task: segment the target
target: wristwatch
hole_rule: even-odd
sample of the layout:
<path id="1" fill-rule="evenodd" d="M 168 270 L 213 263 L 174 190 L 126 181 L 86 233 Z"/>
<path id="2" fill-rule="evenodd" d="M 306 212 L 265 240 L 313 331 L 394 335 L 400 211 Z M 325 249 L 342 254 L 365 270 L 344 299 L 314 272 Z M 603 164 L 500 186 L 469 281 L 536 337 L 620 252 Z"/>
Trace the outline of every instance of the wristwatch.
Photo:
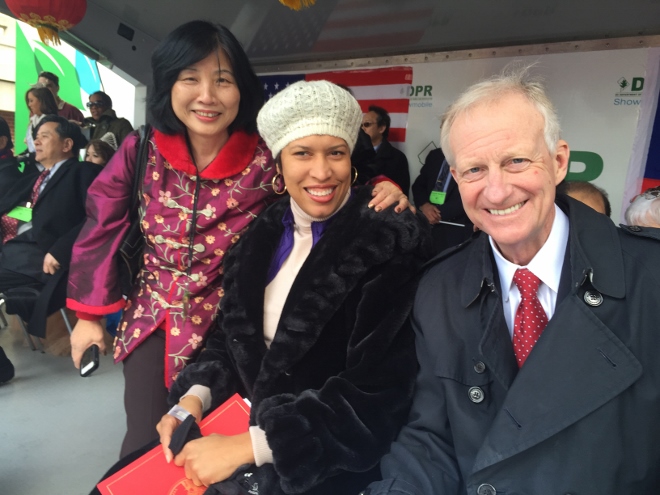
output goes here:
<path id="1" fill-rule="evenodd" d="M 184 408 L 180 406 L 177 404 L 170 409 L 167 414 L 172 416 L 182 422 L 189 416 L 192 414 Z"/>

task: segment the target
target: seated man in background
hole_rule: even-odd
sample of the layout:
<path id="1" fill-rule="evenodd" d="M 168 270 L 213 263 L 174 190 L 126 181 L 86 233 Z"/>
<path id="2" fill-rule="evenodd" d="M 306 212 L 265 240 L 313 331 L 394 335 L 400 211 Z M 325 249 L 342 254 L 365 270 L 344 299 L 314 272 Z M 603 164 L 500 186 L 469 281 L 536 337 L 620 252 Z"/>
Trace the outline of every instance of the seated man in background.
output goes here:
<path id="1" fill-rule="evenodd" d="M 109 132 L 113 134 L 116 145 L 115 150 L 119 147 L 126 136 L 133 131 L 133 127 L 127 119 L 123 118 L 118 118 L 115 112 L 112 108 L 112 100 L 109 95 L 101 91 L 97 91 L 89 96 L 89 101 L 86 106 L 90 109 L 91 117 L 85 118 L 83 122 L 83 128 L 90 128 L 90 140 L 96 139 L 100 139 Z"/>
<path id="2" fill-rule="evenodd" d="M 660 363 L 657 358 L 660 336 L 656 311 L 660 292 L 660 231 L 642 233 L 617 228 L 610 219 L 564 194 L 556 197 L 556 187 L 568 173 L 569 145 L 560 138 L 559 118 L 542 85 L 523 70 L 511 71 L 470 87 L 449 108 L 443 119 L 441 142 L 468 215 L 481 232 L 459 247 L 433 259 L 420 282 L 411 316 L 419 365 L 414 398 L 408 421 L 380 465 L 384 480 L 369 487 L 368 495 L 408 495 L 591 494 L 608 495 L 660 493 Z"/>
<path id="3" fill-rule="evenodd" d="M 628 226 L 660 228 L 660 188 L 651 188 L 634 198 L 625 213 L 625 219 Z"/>
<path id="4" fill-rule="evenodd" d="M 459 244 L 469 238 L 473 232 L 473 225 L 463 207 L 459 190 L 456 181 L 452 179 L 449 166 L 441 149 L 437 148 L 429 152 L 419 175 L 411 187 L 415 205 L 425 216 L 431 225 L 435 252 L 439 253 L 445 249 Z"/>
<path id="5" fill-rule="evenodd" d="M 376 154 L 374 158 L 373 169 L 374 176 L 383 175 L 389 178 L 399 186 L 406 195 L 409 194 L 410 184 L 410 178 L 408 164 L 405 154 L 393 146 L 388 140 L 391 121 L 389 114 L 385 109 L 377 106 L 370 106 L 368 111 L 363 117 L 362 128 L 370 138 L 371 142 Z"/>
<path id="6" fill-rule="evenodd" d="M 50 72 L 44 71 L 39 74 L 38 83 L 49 89 L 53 95 L 56 101 L 58 109 L 58 114 L 68 120 L 76 122 L 80 124 L 83 121 L 84 117 L 81 111 L 77 108 L 61 99 L 58 95 L 60 87 L 59 86 L 59 77 Z"/>
<path id="7" fill-rule="evenodd" d="M 601 188 L 589 182 L 581 181 L 562 181 L 557 188 L 557 193 L 565 194 L 585 204 L 600 213 L 611 217 L 611 207 L 607 192 Z"/>
<path id="8" fill-rule="evenodd" d="M 12 189 L 0 199 L 0 229 L 2 236 L 2 253 L 0 257 L 0 291 L 21 286 L 41 288 L 48 278 L 62 268 L 68 269 L 73 244 L 86 218 L 85 203 L 88 188 L 101 169 L 98 165 L 78 161 L 78 154 L 85 141 L 79 127 L 61 116 L 45 116 L 37 127 L 35 140 L 36 156 L 41 172 L 37 175 L 32 174 L 18 179 Z"/>

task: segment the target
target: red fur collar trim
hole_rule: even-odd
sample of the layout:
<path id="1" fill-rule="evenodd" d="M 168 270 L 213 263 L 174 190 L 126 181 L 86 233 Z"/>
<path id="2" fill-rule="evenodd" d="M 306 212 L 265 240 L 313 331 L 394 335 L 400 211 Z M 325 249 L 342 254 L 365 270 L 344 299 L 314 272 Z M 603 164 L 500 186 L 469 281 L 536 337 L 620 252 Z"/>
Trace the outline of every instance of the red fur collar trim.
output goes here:
<path id="1" fill-rule="evenodd" d="M 245 169 L 252 161 L 259 137 L 257 133 L 249 134 L 242 131 L 235 131 L 231 135 L 214 160 L 199 174 L 202 179 L 221 179 L 235 175 Z M 154 129 L 154 136 L 157 149 L 173 168 L 190 175 L 196 175 L 196 170 L 189 153 L 185 137 L 181 134 L 173 135 L 166 135 Z"/>

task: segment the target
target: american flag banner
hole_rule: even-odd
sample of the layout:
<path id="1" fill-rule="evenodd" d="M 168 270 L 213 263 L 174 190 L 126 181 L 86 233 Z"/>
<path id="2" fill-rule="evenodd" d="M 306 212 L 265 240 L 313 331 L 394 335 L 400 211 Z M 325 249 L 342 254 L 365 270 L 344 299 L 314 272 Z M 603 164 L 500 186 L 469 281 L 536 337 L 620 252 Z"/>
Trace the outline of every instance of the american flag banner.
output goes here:
<path id="1" fill-rule="evenodd" d="M 399 149 L 403 149 L 406 138 L 410 89 L 412 82 L 413 72 L 411 67 L 395 67 L 389 68 L 347 71 L 324 72 L 304 74 L 260 76 L 264 89 L 265 99 L 267 100 L 289 85 L 300 80 L 312 81 L 317 80 L 327 80 L 348 87 L 359 103 L 363 112 L 367 112 L 370 105 L 375 105 L 385 108 L 391 116 L 391 125 L 388 140 Z"/>
<path id="2" fill-rule="evenodd" d="M 627 174 L 621 213 L 622 219 L 629 203 L 636 195 L 652 187 L 660 186 L 660 48 L 652 47 L 648 53 L 643 96 L 638 120 L 638 124 Z"/>

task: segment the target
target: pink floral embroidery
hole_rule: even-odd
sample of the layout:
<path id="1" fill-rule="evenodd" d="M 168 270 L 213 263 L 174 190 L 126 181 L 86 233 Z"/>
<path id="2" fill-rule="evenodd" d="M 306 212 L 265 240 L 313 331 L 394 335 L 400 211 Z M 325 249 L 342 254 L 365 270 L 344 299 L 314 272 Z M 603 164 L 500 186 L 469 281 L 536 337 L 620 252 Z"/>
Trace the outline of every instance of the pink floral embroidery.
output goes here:
<path id="1" fill-rule="evenodd" d="M 228 209 L 232 209 L 237 207 L 239 204 L 239 202 L 235 199 L 231 197 L 227 199 L 226 204 Z"/>
<path id="2" fill-rule="evenodd" d="M 196 284 L 198 287 L 202 286 L 202 287 L 207 285 L 207 280 L 208 280 L 207 276 L 203 274 L 204 273 L 200 271 L 198 274 L 199 275 L 199 279 Z"/>
<path id="3" fill-rule="evenodd" d="M 144 311 L 144 307 L 140 304 L 136 309 L 133 314 L 133 319 L 137 319 L 143 316 Z"/>
<path id="4" fill-rule="evenodd" d="M 193 349 L 195 349 L 200 345 L 202 341 L 202 337 L 197 335 L 198 334 L 193 333 L 191 338 L 188 341 L 191 345 Z"/>
<path id="5" fill-rule="evenodd" d="M 233 185 L 233 180 L 232 180 L 228 178 L 224 180 L 224 184 L 229 187 Z"/>
<path id="6" fill-rule="evenodd" d="M 156 223 L 162 224 L 164 222 L 164 218 L 160 215 L 158 214 L 154 216 L 154 221 L 155 219 Z"/>
<path id="7" fill-rule="evenodd" d="M 159 180 L 160 176 L 160 174 L 156 171 L 155 170 L 152 174 L 152 177 L 154 181 L 155 181 Z"/>
<path id="8" fill-rule="evenodd" d="M 144 200 L 146 206 L 148 206 L 151 200 L 150 196 L 149 196 L 145 193 L 143 193 L 142 196 Z"/>
<path id="9" fill-rule="evenodd" d="M 267 162 L 267 158 L 263 155 L 258 155 L 260 156 L 256 156 L 252 162 L 253 164 L 261 166 L 265 164 Z"/>
<path id="10" fill-rule="evenodd" d="M 227 230 L 227 226 L 226 223 L 222 222 L 221 221 L 218 225 L 218 229 L 222 231 L 226 231 Z"/>
<path id="11" fill-rule="evenodd" d="M 133 337 L 137 339 L 140 335 L 141 333 L 141 329 L 137 328 L 133 330 Z"/>
<path id="12" fill-rule="evenodd" d="M 121 352 L 121 348 L 120 346 L 116 346 L 114 350 L 114 353 L 113 358 L 116 359 L 119 355 Z"/>
<path id="13" fill-rule="evenodd" d="M 244 174 L 244 176 L 249 174 L 251 170 L 250 167 L 246 167 L 241 173 L 243 176 Z"/>
<path id="14" fill-rule="evenodd" d="M 217 196 L 220 194 L 220 189 L 218 188 L 213 188 L 211 191 L 212 196 L 216 197 Z"/>
<path id="15" fill-rule="evenodd" d="M 175 337 L 180 335 L 180 329 L 176 327 L 172 327 L 174 328 L 171 328 L 170 332 L 172 336 L 176 336 Z"/>
<path id="16" fill-rule="evenodd" d="M 171 193 L 170 191 L 164 192 L 166 191 L 159 190 L 159 202 L 165 204 L 171 199 Z"/>

